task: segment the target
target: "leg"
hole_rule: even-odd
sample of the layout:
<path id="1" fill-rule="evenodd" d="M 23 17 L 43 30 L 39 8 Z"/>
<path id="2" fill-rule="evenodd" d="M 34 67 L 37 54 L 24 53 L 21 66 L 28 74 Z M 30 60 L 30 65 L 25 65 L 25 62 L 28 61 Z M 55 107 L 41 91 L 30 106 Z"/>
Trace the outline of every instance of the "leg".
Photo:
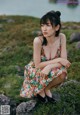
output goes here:
<path id="1" fill-rule="evenodd" d="M 63 73 L 59 76 L 51 81 L 47 87 L 46 86 L 45 91 L 46 95 L 50 96 L 51 98 L 52 95 L 50 91 L 50 89 L 57 86 L 63 82 L 64 82 L 66 75 L 65 71 L 64 73 Z"/>
<path id="2" fill-rule="evenodd" d="M 45 97 L 45 93 L 43 89 L 39 94 L 40 96 Z"/>
<path id="3" fill-rule="evenodd" d="M 45 93 L 43 89 L 39 94 L 40 96 L 45 97 Z M 26 70 L 24 70 L 24 75 L 26 78 Z"/>
<path id="4" fill-rule="evenodd" d="M 56 85 L 55 83 L 54 85 L 54 82 L 53 82 L 51 87 L 49 88 L 52 89 L 54 87 L 58 87 L 60 84 L 64 82 L 66 78 L 64 77 L 66 77 L 66 73 L 65 72 L 63 73 L 58 77 L 56 81 L 59 80 Z M 58 82 L 59 82 L 59 83 L 58 84 Z"/>
<path id="5" fill-rule="evenodd" d="M 47 103 L 47 101 L 44 90 L 41 91 L 41 92 L 37 94 L 37 98 L 39 102 L 46 103 Z"/>

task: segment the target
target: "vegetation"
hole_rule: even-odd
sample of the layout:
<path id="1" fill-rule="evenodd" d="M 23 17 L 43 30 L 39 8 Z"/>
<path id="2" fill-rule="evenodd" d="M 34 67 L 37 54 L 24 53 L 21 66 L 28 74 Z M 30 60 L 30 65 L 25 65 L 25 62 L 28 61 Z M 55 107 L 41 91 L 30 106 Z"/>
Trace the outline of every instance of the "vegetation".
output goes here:
<path id="1" fill-rule="evenodd" d="M 21 98 L 19 95 L 20 91 L 23 81 L 24 78 L 22 74 L 19 74 L 20 71 L 21 72 L 23 73 L 24 66 L 29 63 L 29 62 L 32 58 L 33 42 L 34 37 L 36 36 L 35 32 L 40 29 L 39 23 L 39 19 L 38 18 L 23 16 L 0 16 L 0 93 L 1 93 L 5 94 L 11 98 L 16 100 L 17 103 L 19 103 L 23 101 L 27 101 L 27 99 Z M 67 38 L 67 44 L 68 58 L 71 62 L 72 63 L 70 69 L 68 69 L 68 80 L 76 80 L 76 83 L 73 82 L 68 84 L 63 87 L 59 87 L 55 89 L 53 89 L 54 93 L 58 93 L 61 97 L 57 104 L 52 104 L 48 103 L 46 107 L 45 103 L 44 105 L 40 104 L 33 110 L 33 114 L 36 115 L 59 115 L 76 115 L 80 114 L 80 108 L 79 110 L 80 104 L 80 62 L 80 50 L 76 50 L 75 48 L 75 44 L 77 43 L 69 44 L 70 35 L 74 32 L 80 32 L 80 29 L 70 29 L 64 28 L 66 29 L 62 29 L 62 32 L 66 34 Z M 76 23 L 72 22 L 73 23 L 67 22 L 66 23 L 62 23 L 62 26 L 72 27 L 74 24 L 79 27 L 80 23 Z M 19 66 L 21 69 L 19 72 Z"/>

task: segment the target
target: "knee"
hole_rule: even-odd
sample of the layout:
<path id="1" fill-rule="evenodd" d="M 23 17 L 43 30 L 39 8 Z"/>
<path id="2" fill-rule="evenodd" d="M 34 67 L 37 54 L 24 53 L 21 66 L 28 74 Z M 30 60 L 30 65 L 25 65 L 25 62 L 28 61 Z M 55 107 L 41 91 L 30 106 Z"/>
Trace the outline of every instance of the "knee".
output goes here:
<path id="1" fill-rule="evenodd" d="M 63 82 L 66 78 L 66 73 L 65 72 L 60 75 L 60 78 Z"/>

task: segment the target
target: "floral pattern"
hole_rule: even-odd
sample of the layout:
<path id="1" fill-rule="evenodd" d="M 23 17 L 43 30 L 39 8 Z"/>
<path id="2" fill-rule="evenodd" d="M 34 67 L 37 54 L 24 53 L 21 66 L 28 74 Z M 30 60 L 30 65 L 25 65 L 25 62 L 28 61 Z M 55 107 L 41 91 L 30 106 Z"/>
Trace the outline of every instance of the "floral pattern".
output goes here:
<path id="1" fill-rule="evenodd" d="M 66 68 L 63 66 L 59 68 L 60 67 L 56 67 L 49 72 L 48 76 L 44 77 L 46 78 L 40 76 L 40 74 L 39 74 L 41 70 L 42 69 L 36 69 L 35 66 L 34 61 L 32 61 L 27 65 L 25 67 L 24 80 L 23 85 L 20 92 L 20 96 L 23 97 L 30 98 L 35 96 L 45 88 L 53 79 L 57 77 L 65 71 L 67 74 Z M 55 58 L 60 57 L 60 52 L 61 48 L 59 46 L 59 48 L 55 57 Z M 41 58 L 42 63 L 43 61 L 47 61 L 47 60 L 44 54 L 43 55 L 42 53 Z"/>

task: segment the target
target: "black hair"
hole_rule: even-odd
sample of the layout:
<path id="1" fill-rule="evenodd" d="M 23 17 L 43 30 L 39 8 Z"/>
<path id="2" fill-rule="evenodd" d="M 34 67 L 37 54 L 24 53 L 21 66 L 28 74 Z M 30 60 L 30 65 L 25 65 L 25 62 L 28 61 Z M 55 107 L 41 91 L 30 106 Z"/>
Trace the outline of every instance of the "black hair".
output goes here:
<path id="1" fill-rule="evenodd" d="M 58 36 L 60 32 L 61 26 L 60 15 L 61 15 L 60 11 L 52 11 L 54 10 L 47 12 L 40 20 L 40 25 L 43 24 L 47 24 L 48 19 L 49 20 L 53 28 L 53 26 L 55 26 L 60 25 L 60 27 L 58 31 L 56 31 L 55 36 L 57 37 Z M 41 45 L 47 45 L 47 40 L 43 35 L 43 44 Z"/>

